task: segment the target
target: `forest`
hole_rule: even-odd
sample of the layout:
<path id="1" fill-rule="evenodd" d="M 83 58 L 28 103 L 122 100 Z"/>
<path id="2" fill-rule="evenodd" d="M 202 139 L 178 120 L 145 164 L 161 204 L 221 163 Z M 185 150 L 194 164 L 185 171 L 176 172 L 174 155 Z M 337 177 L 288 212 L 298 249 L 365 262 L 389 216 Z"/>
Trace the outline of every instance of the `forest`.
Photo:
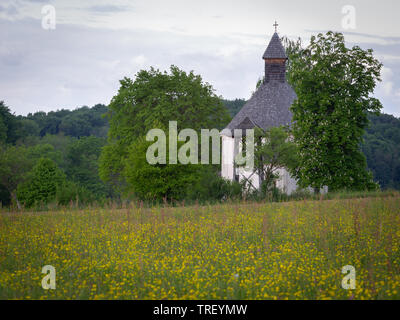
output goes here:
<path id="1" fill-rule="evenodd" d="M 92 107 L 81 107 L 74 110 L 63 109 L 49 112 L 37 112 L 26 116 L 14 115 L 5 103 L 1 101 L 0 108 L 0 136 L 3 156 L 7 146 L 13 148 L 15 157 L 21 156 L 26 158 L 26 169 L 24 174 L 28 175 L 35 164 L 39 159 L 44 157 L 53 161 L 60 173 L 64 175 L 64 191 L 57 191 L 65 193 L 63 203 L 67 203 L 78 194 L 81 201 L 99 201 L 120 196 L 115 188 L 103 182 L 99 176 L 98 163 L 102 148 L 106 145 L 109 125 L 106 115 L 108 109 L 106 105 L 98 104 Z M 372 172 L 375 180 L 383 190 L 388 189 L 400 189 L 400 119 L 388 114 L 375 115 L 369 114 L 370 123 L 364 135 L 364 141 L 361 148 L 367 159 L 368 167 Z M 232 118 L 247 101 L 243 99 L 232 100 L 220 99 Z M 11 195 L 6 186 L 7 182 L 1 180 L 0 187 L 0 200 L 3 206 L 10 205 Z M 1 157 L 1 162 L 7 161 L 6 157 Z M 227 123 L 221 123 L 221 127 Z M 16 160 L 21 161 L 21 157 Z M 1 170 L 5 169 L 4 165 Z M 9 161 L 13 161 L 12 157 Z"/>

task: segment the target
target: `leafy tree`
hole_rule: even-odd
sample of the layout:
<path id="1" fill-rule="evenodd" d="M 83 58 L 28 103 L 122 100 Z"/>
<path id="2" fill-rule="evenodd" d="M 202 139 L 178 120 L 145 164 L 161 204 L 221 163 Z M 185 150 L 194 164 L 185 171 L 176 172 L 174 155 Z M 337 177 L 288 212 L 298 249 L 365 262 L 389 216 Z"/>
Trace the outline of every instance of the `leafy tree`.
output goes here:
<path id="1" fill-rule="evenodd" d="M 130 147 L 128 151 L 128 155 L 125 161 L 124 172 L 129 189 L 137 196 L 142 199 L 153 200 L 162 200 L 163 198 L 179 200 L 184 199 L 190 187 L 198 178 L 200 165 L 166 164 L 149 164 L 146 158 L 146 153 L 147 149 L 152 143 L 141 138 L 136 140 Z M 167 151 L 167 160 L 169 155 Z"/>
<path id="2" fill-rule="evenodd" d="M 38 136 L 40 131 L 38 124 L 34 121 L 20 116 L 16 119 L 18 119 L 17 124 L 18 127 L 16 131 L 17 131 L 17 135 L 18 137 L 23 139 L 30 136 Z"/>
<path id="3" fill-rule="evenodd" d="M 18 138 L 17 133 L 17 122 L 16 118 L 10 111 L 9 107 L 5 105 L 3 101 L 0 101 L 0 144 L 10 143 L 15 143 Z"/>
<path id="4" fill-rule="evenodd" d="M 217 167 L 210 165 L 202 165 L 197 169 L 199 170 L 198 174 L 199 178 L 194 181 L 187 190 L 186 198 L 189 200 L 193 200 L 205 202 L 215 201 L 219 201 L 227 199 L 241 199 L 243 189 L 241 184 L 235 181 L 230 181 L 223 178 L 216 172 Z"/>
<path id="5" fill-rule="evenodd" d="M 57 186 L 57 190 L 56 194 L 57 204 L 60 205 L 69 205 L 71 202 L 83 204 L 88 204 L 92 203 L 97 200 L 94 194 L 82 186 L 80 186 L 75 183 L 71 181 L 65 181 L 65 182 Z"/>
<path id="6" fill-rule="evenodd" d="M 64 157 L 63 153 L 60 151 L 55 149 L 52 144 L 46 143 L 41 143 L 27 148 L 26 153 L 27 151 L 27 157 L 36 163 L 38 161 L 42 158 L 47 158 L 53 161 L 58 165 L 56 166 L 62 166 L 64 162 L 63 156 Z"/>
<path id="7" fill-rule="evenodd" d="M 47 158 L 41 158 L 28 175 L 27 180 L 18 186 L 18 190 L 17 191 L 19 199 L 24 203 L 27 208 L 41 203 L 46 204 L 56 199 L 57 188 L 66 182 L 65 174 L 58 168 L 55 162 Z"/>
<path id="8" fill-rule="evenodd" d="M 142 70 L 137 73 L 135 81 L 125 78 L 120 81 L 121 86 L 117 95 L 113 97 L 109 106 L 110 138 L 123 139 L 130 141 L 141 136 L 153 127 L 154 122 L 159 122 L 164 127 L 168 128 L 168 122 L 173 120 L 178 122 L 178 129 L 189 128 L 196 130 L 204 128 L 219 128 L 229 122 L 229 116 L 220 99 L 215 95 L 212 87 L 208 84 L 202 82 L 202 78 L 192 72 L 187 73 L 172 65 L 169 73 L 153 69 L 147 70 Z"/>
<path id="9" fill-rule="evenodd" d="M 0 145 L 2 144 L 6 144 L 7 140 L 7 133 L 8 129 L 4 122 L 4 121 L 1 117 L 0 119 Z"/>
<path id="10" fill-rule="evenodd" d="M 77 115 L 73 115 L 71 114 L 64 118 L 60 124 L 60 131 L 67 135 L 76 137 L 80 137 L 89 136 L 90 134 L 91 126 L 89 122 L 83 117 L 81 117 Z"/>
<path id="11" fill-rule="evenodd" d="M 247 101 L 244 99 L 240 99 L 230 100 L 222 99 L 222 102 L 228 110 L 230 114 L 231 117 L 233 117 L 237 114 Z"/>
<path id="12" fill-rule="evenodd" d="M 17 205 L 20 209 L 20 203 L 17 194 L 17 189 L 18 185 L 26 180 L 27 172 L 32 168 L 33 162 L 30 158 L 27 157 L 27 149 L 23 146 L 9 146 L 0 148 L 0 185 L 6 190 Z"/>
<path id="13" fill-rule="evenodd" d="M 297 168 L 299 159 L 298 158 L 298 152 L 296 144 L 293 142 L 288 128 L 282 127 L 272 127 L 266 130 L 255 128 L 254 133 L 254 168 L 251 175 L 256 173 L 260 179 L 263 191 L 268 192 L 272 191 L 275 187 L 276 180 L 280 177 L 276 170 L 285 168 L 293 173 Z M 254 188 L 249 179 L 245 179 L 249 190 Z M 239 167 L 243 167 L 245 165 L 239 165 Z"/>
<path id="14" fill-rule="evenodd" d="M 91 108 L 85 106 L 72 111 L 63 109 L 55 111 L 51 111 L 47 113 L 42 111 L 32 114 L 30 113 L 26 118 L 20 117 L 22 119 L 33 121 L 39 128 L 39 134 L 42 138 L 47 135 L 55 135 L 62 134 L 68 136 L 77 137 L 77 138 L 85 136 L 94 135 L 100 137 L 107 137 L 108 123 L 104 115 L 107 111 L 107 107 L 101 104 L 97 104 Z"/>
<path id="15" fill-rule="evenodd" d="M 292 107 L 294 125 L 293 132 L 295 140 L 299 147 L 300 155 L 300 163 L 297 177 L 302 186 L 311 186 L 318 189 L 325 185 L 331 190 L 346 189 L 362 190 L 376 188 L 376 184 L 372 183 L 372 176 L 366 169 L 366 160 L 360 149 L 363 134 L 368 123 L 368 112 L 379 113 L 382 106 L 379 100 L 371 97 L 376 84 L 380 79 L 380 72 L 382 65 L 373 56 L 372 49 L 364 51 L 356 45 L 352 49 L 346 48 L 343 34 L 329 32 L 325 35 L 312 36 L 310 45 L 303 49 L 295 45 L 289 55 L 289 80 L 294 87 L 298 97 Z"/>
<path id="16" fill-rule="evenodd" d="M 398 175 L 400 168 L 400 120 L 391 115 L 383 114 L 379 115 L 369 114 L 370 124 L 367 129 L 362 146 L 362 152 L 366 155 L 368 167 L 370 168 L 373 173 L 374 177 L 383 189 L 392 188 L 400 189 L 400 176 Z"/>
<path id="17" fill-rule="evenodd" d="M 99 197 L 106 196 L 110 192 L 104 183 L 100 179 L 98 169 L 98 161 L 102 148 L 105 144 L 106 140 L 102 138 L 98 138 L 94 136 L 89 136 L 74 141 L 69 144 L 66 155 L 66 173 L 70 179 L 79 185 L 83 186 Z"/>
<path id="18" fill-rule="evenodd" d="M 229 114 L 209 84 L 203 82 L 200 76 L 192 72 L 187 73 L 172 65 L 169 73 L 153 69 L 138 72 L 134 81 L 126 77 L 120 81 L 121 87 L 110 103 L 108 115 L 110 125 L 108 143 L 103 150 L 100 160 L 100 175 L 103 181 L 112 182 L 114 186 L 132 188 L 139 194 L 146 197 L 164 194 L 175 198 L 177 194 L 172 192 L 171 185 L 164 188 L 154 181 L 154 191 L 141 190 L 139 185 L 134 186 L 134 179 L 140 179 L 150 185 L 156 172 L 160 174 L 161 167 L 148 167 L 142 162 L 146 154 L 134 155 L 133 152 L 143 152 L 143 143 L 137 140 L 144 136 L 152 128 L 168 128 L 169 121 L 177 121 L 179 130 L 186 128 L 191 128 L 198 131 L 203 128 L 221 128 L 226 125 L 229 120 Z M 168 176 L 174 177 L 174 187 L 181 191 L 186 182 L 185 177 L 178 178 L 177 174 L 184 175 L 190 166 L 186 170 L 175 165 L 168 167 L 163 168 L 163 178 L 165 182 Z M 125 160 L 129 159 L 136 162 L 132 164 Z M 141 167 L 142 173 L 135 169 Z M 173 173 L 174 167 L 177 172 Z"/>

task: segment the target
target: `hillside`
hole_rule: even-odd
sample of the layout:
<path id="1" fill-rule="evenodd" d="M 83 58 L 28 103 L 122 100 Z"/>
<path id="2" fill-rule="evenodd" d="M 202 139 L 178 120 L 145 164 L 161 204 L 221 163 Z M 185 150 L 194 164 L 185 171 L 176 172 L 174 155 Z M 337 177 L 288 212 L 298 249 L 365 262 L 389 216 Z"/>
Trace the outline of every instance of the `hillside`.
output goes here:
<path id="1" fill-rule="evenodd" d="M 5 104 L 0 103 L 0 144 L 15 145 L 26 148 L 25 153 L 30 155 L 34 160 L 44 156 L 53 160 L 67 175 L 68 179 L 75 184 L 81 199 L 99 199 L 116 196 L 110 187 L 105 185 L 100 179 L 98 173 L 98 162 L 102 148 L 105 144 L 109 125 L 106 116 L 107 106 L 98 104 L 90 108 L 85 106 L 71 111 L 63 109 L 46 113 L 38 112 L 24 116 L 14 116 Z M 371 122 L 364 137 L 364 142 L 361 147 L 366 157 L 369 169 L 373 172 L 374 178 L 380 185 L 382 189 L 400 189 L 400 119 L 391 115 L 383 114 L 379 116 L 373 115 L 369 116 Z M 241 99 L 222 100 L 232 117 L 239 111 L 246 101 Z M 10 195 L 0 183 L 0 202 L 4 205 L 10 204 Z"/>

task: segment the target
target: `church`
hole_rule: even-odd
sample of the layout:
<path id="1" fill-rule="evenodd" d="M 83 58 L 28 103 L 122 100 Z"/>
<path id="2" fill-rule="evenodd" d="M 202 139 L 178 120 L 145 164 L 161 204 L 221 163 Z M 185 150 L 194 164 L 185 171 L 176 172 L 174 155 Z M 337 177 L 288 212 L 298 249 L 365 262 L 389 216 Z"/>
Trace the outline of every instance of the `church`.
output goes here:
<path id="1" fill-rule="evenodd" d="M 292 114 L 290 110 L 291 105 L 297 97 L 295 92 L 286 80 L 286 66 L 288 58 L 276 30 L 277 23 L 275 23 L 275 32 L 262 57 L 265 64 L 265 74 L 263 82 L 249 100 L 236 115 L 228 125 L 222 132 L 222 155 L 221 176 L 226 179 L 233 181 L 249 180 L 254 188 L 259 188 L 261 183 L 260 178 L 256 173 L 246 171 L 242 168 L 236 167 L 234 161 L 235 157 L 241 149 L 241 137 L 234 137 L 234 130 L 239 129 L 244 130 L 258 127 L 265 130 L 272 127 L 285 126 L 290 125 L 292 120 Z M 276 185 L 281 191 L 289 195 L 297 189 L 297 184 L 295 179 L 291 177 L 288 171 L 284 169 L 279 169 L 276 171 L 279 175 Z"/>

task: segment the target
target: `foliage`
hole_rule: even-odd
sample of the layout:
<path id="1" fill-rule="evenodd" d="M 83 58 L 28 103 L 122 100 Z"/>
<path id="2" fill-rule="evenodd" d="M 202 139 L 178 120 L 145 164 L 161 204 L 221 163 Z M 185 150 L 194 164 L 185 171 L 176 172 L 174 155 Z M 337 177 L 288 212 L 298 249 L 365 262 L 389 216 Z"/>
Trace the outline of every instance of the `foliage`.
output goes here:
<path id="1" fill-rule="evenodd" d="M 106 182 L 113 183 L 113 187 L 136 193 L 142 197 L 147 198 L 164 196 L 176 198 L 182 198 L 186 191 L 189 182 L 193 181 L 193 175 L 196 169 L 191 166 L 170 165 L 162 166 L 151 166 L 145 163 L 145 143 L 139 140 L 152 128 L 169 128 L 169 121 L 177 121 L 179 130 L 186 128 L 190 128 L 199 132 L 202 129 L 222 128 L 229 120 L 229 116 L 220 99 L 215 95 L 212 87 L 192 72 L 187 73 L 172 65 L 169 73 L 153 69 L 138 72 L 134 81 L 126 77 L 120 81 L 121 87 L 110 103 L 108 116 L 110 124 L 108 143 L 104 148 L 101 156 L 99 169 L 101 178 Z"/>
<path id="2" fill-rule="evenodd" d="M 28 175 L 27 180 L 23 183 L 18 185 L 17 195 L 20 200 L 27 207 L 32 207 L 33 205 L 46 204 L 56 199 L 57 187 L 66 182 L 65 174 L 56 166 L 55 162 L 47 158 L 41 158 Z"/>
<path id="3" fill-rule="evenodd" d="M 343 34 L 329 32 L 325 35 L 312 36 L 310 45 L 303 49 L 296 48 L 293 52 L 288 52 L 291 63 L 289 67 L 289 81 L 294 87 L 298 97 L 292 107 L 294 125 L 293 134 L 300 151 L 300 165 L 296 175 L 302 187 L 311 186 L 318 189 L 325 185 L 332 191 L 346 188 L 350 190 L 356 190 L 375 189 L 376 185 L 372 180 L 372 174 L 366 170 L 366 160 L 360 149 L 363 134 L 368 123 L 368 112 L 379 112 L 382 106 L 378 99 L 371 97 L 376 84 L 380 79 L 380 72 L 382 65 L 373 57 L 372 50 L 363 50 L 356 45 L 351 49 L 346 48 Z"/>
<path id="4" fill-rule="evenodd" d="M 231 117 L 234 117 L 241 109 L 247 101 L 244 99 L 240 99 L 230 100 L 222 99 L 222 102 L 227 109 Z"/>
<path id="5" fill-rule="evenodd" d="M 12 114 L 11 113 L 9 107 L 5 105 L 3 101 L 0 101 L 0 145 L 2 144 L 11 143 L 15 143 L 18 137 L 17 134 L 17 122 L 14 115 Z"/>
<path id="6" fill-rule="evenodd" d="M 65 181 L 57 186 L 56 195 L 57 204 L 62 206 L 66 206 L 72 203 L 75 205 L 78 204 L 82 204 L 86 205 L 94 203 L 97 199 L 96 195 L 88 190 L 84 187 L 80 186 L 75 183 L 71 181 Z"/>
<path id="7" fill-rule="evenodd" d="M 8 192 L 9 195 L 17 205 L 18 207 L 20 206 L 16 191 L 18 185 L 26 180 L 27 176 L 27 172 L 32 168 L 33 162 L 27 155 L 27 149 L 23 146 L 9 146 L 5 147 L 0 147 L 0 184 L 3 188 L 3 193 L 4 198 L 1 199 L 1 202 L 8 202 L 8 196 L 4 189 Z"/>
<path id="8" fill-rule="evenodd" d="M 152 200 L 162 200 L 162 198 L 180 200 L 184 199 L 191 186 L 199 177 L 199 173 L 200 165 L 182 164 L 149 164 L 146 158 L 146 150 L 152 143 L 146 141 L 143 137 L 131 145 L 128 150 L 128 154 L 124 164 L 124 169 L 123 173 L 126 179 L 129 188 L 128 189 L 141 199 Z M 170 154 L 167 151 L 167 160 Z"/>
<path id="9" fill-rule="evenodd" d="M 129 143 L 155 127 L 154 123 L 159 122 L 163 128 L 168 128 L 169 121 L 178 121 L 178 129 L 189 128 L 196 130 L 204 128 L 222 128 L 229 120 L 229 116 L 220 99 L 215 95 L 212 87 L 208 84 L 203 82 L 201 77 L 192 72 L 187 73 L 172 65 L 169 73 L 153 69 L 138 71 L 134 82 L 132 79 L 126 78 L 120 81 L 121 86 L 116 96 L 114 96 L 109 106 L 109 114 L 110 128 L 109 135 L 111 139 L 125 139 Z"/>
<path id="10" fill-rule="evenodd" d="M 288 128 L 282 127 L 273 127 L 266 130 L 258 128 L 254 128 L 254 140 L 255 144 L 254 149 L 254 168 L 252 173 L 256 173 L 260 178 L 262 186 L 261 191 L 265 194 L 272 191 L 276 192 L 275 183 L 279 176 L 277 170 L 285 168 L 294 174 L 297 168 L 299 160 L 297 146 L 293 141 Z M 245 179 L 248 184 L 249 190 L 254 189 L 249 179 Z M 244 165 L 239 165 L 239 167 L 243 167 Z"/>
<path id="11" fill-rule="evenodd" d="M 230 181 L 222 178 L 217 171 L 217 167 L 210 165 L 202 165 L 199 169 L 199 177 L 188 189 L 186 199 L 191 200 L 199 201 L 203 203 L 208 202 L 208 203 L 218 201 L 241 199 L 242 197 L 243 186 L 235 181 Z"/>
<path id="12" fill-rule="evenodd" d="M 373 173 L 375 179 L 383 189 L 393 188 L 400 189 L 400 119 L 394 117 L 390 115 L 383 114 L 378 116 L 373 114 L 369 114 L 370 124 L 364 136 L 364 141 L 362 145 L 362 152 L 366 155 L 368 167 L 370 168 Z"/>
<path id="13" fill-rule="evenodd" d="M 89 136 L 73 141 L 68 145 L 66 153 L 66 173 L 69 179 L 73 181 L 82 187 L 84 187 L 94 194 L 99 198 L 110 195 L 111 191 L 107 187 L 100 179 L 98 171 L 98 161 L 102 148 L 107 141 L 103 138 L 98 138 L 94 136 Z"/>
<path id="14" fill-rule="evenodd" d="M 46 113 L 42 111 L 31 114 L 31 113 L 25 118 L 20 117 L 20 119 L 29 120 L 33 121 L 39 129 L 39 135 L 43 137 L 48 134 L 52 135 L 61 134 L 77 138 L 85 136 L 94 135 L 100 137 L 106 137 L 108 126 L 108 122 L 103 116 L 107 111 L 107 107 L 101 104 L 98 104 L 91 108 L 85 107 L 78 108 L 72 111 L 63 109 Z"/>

